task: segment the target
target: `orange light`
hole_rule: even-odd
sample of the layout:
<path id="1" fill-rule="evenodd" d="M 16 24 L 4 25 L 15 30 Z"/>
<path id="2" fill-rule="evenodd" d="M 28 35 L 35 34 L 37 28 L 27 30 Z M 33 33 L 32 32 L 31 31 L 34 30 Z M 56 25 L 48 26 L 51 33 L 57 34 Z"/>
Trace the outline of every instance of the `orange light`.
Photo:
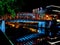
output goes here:
<path id="1" fill-rule="evenodd" d="M 17 25 L 16 28 L 19 28 L 19 25 Z"/>
<path id="2" fill-rule="evenodd" d="M 29 29 L 33 32 L 36 32 L 36 29 L 31 28 Z"/>
<path id="3" fill-rule="evenodd" d="M 49 17 L 47 14 L 46 17 Z"/>
<path id="4" fill-rule="evenodd" d="M 14 23 L 13 25 L 12 23 L 12 27 L 15 27 Z"/>
<path id="5" fill-rule="evenodd" d="M 10 26 L 15 27 L 15 25 L 13 24 L 9 24 Z"/>

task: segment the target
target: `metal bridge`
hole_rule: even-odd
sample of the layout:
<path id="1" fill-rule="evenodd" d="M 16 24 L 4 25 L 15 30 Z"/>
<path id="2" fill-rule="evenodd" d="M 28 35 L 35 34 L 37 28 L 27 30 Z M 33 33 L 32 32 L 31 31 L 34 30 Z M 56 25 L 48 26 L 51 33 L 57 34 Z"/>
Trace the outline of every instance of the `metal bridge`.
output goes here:
<path id="1" fill-rule="evenodd" d="M 25 22 L 23 23 L 28 22 L 28 23 L 31 22 L 29 23 L 34 22 L 38 23 L 38 28 L 39 26 L 38 30 L 38 34 L 34 34 L 28 35 L 18 39 L 17 40 L 19 43 L 21 41 L 22 42 L 36 37 L 39 37 L 41 33 L 42 32 L 43 35 L 45 33 L 45 29 L 44 28 L 47 28 L 45 27 L 50 28 L 49 26 L 50 26 L 52 22 L 51 21 L 41 20 L 38 21 L 34 20 L 36 21 L 32 20 L 9 20 L 6 22 Z M 1 31 L 5 33 L 5 22 L 7 21 L 2 20 L 1 22 L 0 20 L 1 24 L 0 22 L 0 29 L 3 30 Z M 41 31 L 40 27 L 42 27 L 43 28 L 42 31 Z M 46 27 L 46 23 L 48 23 L 48 27 L 47 25 Z"/>
<path id="2" fill-rule="evenodd" d="M 10 20 L 4 21 L 6 20 L 2 20 L 0 21 L 1 25 L 0 23 L 0 30 L 1 28 L 2 32 L 5 32 L 5 22 L 22 22 L 26 23 L 24 22 L 33 23 L 38 23 L 38 27 L 42 27 L 45 28 L 46 24 L 47 21 L 43 20 L 38 21 L 34 20 L 36 21 L 32 20 Z M 40 28 L 38 29 L 39 31 L 37 32 L 41 32 L 40 29 Z M 49 21 L 47 22 L 52 22 L 50 21 Z"/>

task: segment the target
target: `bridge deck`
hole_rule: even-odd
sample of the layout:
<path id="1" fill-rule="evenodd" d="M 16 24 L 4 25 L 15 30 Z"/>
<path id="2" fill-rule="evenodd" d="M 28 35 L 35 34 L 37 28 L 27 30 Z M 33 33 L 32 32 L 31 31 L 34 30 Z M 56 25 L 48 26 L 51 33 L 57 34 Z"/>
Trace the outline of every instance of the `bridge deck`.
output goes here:
<path id="1" fill-rule="evenodd" d="M 50 21 L 52 20 L 7 20 L 7 22 L 40 22 L 43 21 L 41 22 Z"/>

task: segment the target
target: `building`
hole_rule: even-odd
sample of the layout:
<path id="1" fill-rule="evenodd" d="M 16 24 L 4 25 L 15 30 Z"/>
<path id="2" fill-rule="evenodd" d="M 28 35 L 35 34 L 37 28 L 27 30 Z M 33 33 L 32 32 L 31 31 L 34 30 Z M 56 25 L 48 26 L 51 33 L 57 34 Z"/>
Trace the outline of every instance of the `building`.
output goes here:
<path id="1" fill-rule="evenodd" d="M 36 18 L 34 14 L 32 13 L 28 13 L 22 12 L 24 13 L 17 13 L 17 15 L 19 18 L 20 19 L 31 19 L 31 20 L 35 18 Z"/>
<path id="2" fill-rule="evenodd" d="M 45 14 L 45 10 L 41 7 L 39 8 L 33 9 L 33 14 L 35 14 L 39 15 L 39 18 L 42 19 L 44 18 Z"/>

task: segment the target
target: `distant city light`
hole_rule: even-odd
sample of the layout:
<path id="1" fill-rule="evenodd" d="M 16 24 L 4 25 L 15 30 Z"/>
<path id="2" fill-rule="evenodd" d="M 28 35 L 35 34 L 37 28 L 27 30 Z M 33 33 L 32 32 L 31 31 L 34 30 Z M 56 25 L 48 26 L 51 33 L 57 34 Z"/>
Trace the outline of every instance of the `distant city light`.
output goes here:
<path id="1" fill-rule="evenodd" d="M 60 8 L 60 6 L 50 5 L 45 7 L 48 8 L 53 7 Z"/>
<path id="2" fill-rule="evenodd" d="M 58 20 L 57 18 L 57 22 L 60 22 L 59 18 Z"/>
<path id="3" fill-rule="evenodd" d="M 55 12 L 60 12 L 59 10 L 51 10 Z"/>
<path id="4" fill-rule="evenodd" d="M 46 17 L 49 17 L 47 14 Z"/>

